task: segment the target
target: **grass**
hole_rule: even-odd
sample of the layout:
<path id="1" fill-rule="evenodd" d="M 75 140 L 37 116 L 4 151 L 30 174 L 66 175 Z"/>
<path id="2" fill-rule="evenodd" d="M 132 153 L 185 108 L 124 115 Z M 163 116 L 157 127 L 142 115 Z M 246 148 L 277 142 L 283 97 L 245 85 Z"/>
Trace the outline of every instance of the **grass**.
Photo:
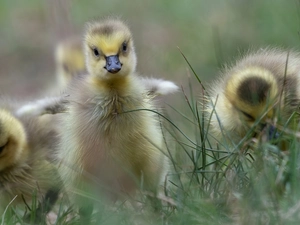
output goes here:
<path id="1" fill-rule="evenodd" d="M 288 140 L 290 147 L 288 152 L 282 152 L 276 144 L 259 139 L 243 139 L 239 145 L 234 147 L 213 138 L 209 132 L 209 124 L 203 113 L 203 104 L 193 94 L 193 89 L 187 95 L 183 89 L 182 94 L 186 101 L 186 105 L 192 116 L 188 116 L 169 105 L 170 110 L 179 115 L 194 133 L 188 136 L 168 115 L 160 117 L 165 125 L 165 131 L 166 140 L 171 140 L 168 151 L 172 169 L 165 180 L 164 196 L 158 197 L 163 202 L 155 212 L 147 200 L 145 193 L 141 193 L 129 201 L 120 202 L 110 205 L 100 204 L 97 211 L 93 214 L 93 224 L 147 224 L 177 225 L 192 224 L 273 224 L 298 224 L 300 220 L 300 175 L 299 171 L 300 165 L 299 136 L 298 132 L 282 133 L 278 138 L 277 142 Z M 50 224 L 80 224 L 79 217 L 74 209 L 73 209 L 61 199 L 57 202 L 55 210 L 57 217 Z M 6 212 L 2 217 L 2 224 L 24 224 L 23 219 L 31 211 L 33 216 L 28 224 L 32 224 L 36 204 L 34 200 L 32 205 L 25 210 L 16 209 L 9 205 Z M 198 81 L 199 88 L 205 92 L 205 87 L 185 56 L 182 54 Z"/>

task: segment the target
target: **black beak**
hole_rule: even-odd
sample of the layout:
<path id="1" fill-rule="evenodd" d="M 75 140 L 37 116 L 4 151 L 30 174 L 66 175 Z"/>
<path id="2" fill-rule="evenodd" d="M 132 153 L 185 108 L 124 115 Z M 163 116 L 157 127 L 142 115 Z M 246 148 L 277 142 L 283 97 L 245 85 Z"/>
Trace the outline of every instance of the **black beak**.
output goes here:
<path id="1" fill-rule="evenodd" d="M 268 140 L 271 140 L 278 139 L 280 135 L 276 128 L 277 127 L 275 127 L 272 125 L 268 125 Z"/>
<path id="2" fill-rule="evenodd" d="M 118 55 L 112 55 L 107 57 L 106 58 L 106 66 L 104 68 L 109 72 L 114 74 L 120 71 L 122 66 L 122 64 L 120 63 Z"/>

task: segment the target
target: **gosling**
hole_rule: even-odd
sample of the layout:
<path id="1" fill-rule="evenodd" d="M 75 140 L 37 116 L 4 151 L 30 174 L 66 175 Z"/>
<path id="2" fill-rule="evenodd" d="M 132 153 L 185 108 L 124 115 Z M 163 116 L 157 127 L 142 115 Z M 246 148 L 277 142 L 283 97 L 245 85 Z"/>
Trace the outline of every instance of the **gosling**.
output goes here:
<path id="1" fill-rule="evenodd" d="M 84 46 L 86 61 L 87 75 L 77 79 L 69 88 L 69 113 L 64 116 L 62 138 L 59 154 L 61 161 L 60 169 L 62 177 L 73 192 L 86 186 L 90 186 L 94 194 L 99 195 L 104 194 L 110 198 L 114 195 L 130 195 L 140 188 L 148 191 L 155 192 L 165 176 L 168 168 L 168 161 L 164 151 L 165 147 L 158 117 L 152 95 L 167 94 L 172 92 L 178 87 L 160 80 L 153 82 L 139 78 L 135 71 L 137 61 L 131 32 L 125 23 L 117 19 L 107 19 L 103 21 L 88 23 L 84 41 Z M 167 92 L 162 92 L 165 86 Z"/>
<path id="2" fill-rule="evenodd" d="M 85 60 L 82 45 L 82 39 L 75 37 L 71 38 L 67 38 L 66 40 L 62 41 L 57 45 L 55 53 L 56 71 L 56 75 L 58 86 L 63 91 L 69 83 L 75 76 L 79 76 L 85 74 L 86 74 L 85 64 Z"/>
<path id="3" fill-rule="evenodd" d="M 13 114 L 9 109 L 11 107 L 1 106 L 0 111 L 0 193 L 1 197 L 0 206 L 0 216 L 9 205 L 18 206 L 30 205 L 35 192 L 36 198 L 39 203 L 35 213 L 35 222 L 41 222 L 44 215 L 50 211 L 57 199 L 62 183 L 57 170 L 53 164 L 46 159 L 48 152 L 53 150 L 55 146 L 53 134 L 47 129 L 43 129 L 40 125 L 37 117 L 24 116 L 18 117 Z M 29 215 L 27 219 L 32 218 Z"/>
<path id="4" fill-rule="evenodd" d="M 300 57 L 298 53 L 290 51 L 290 52 L 278 49 L 262 49 L 256 52 L 248 54 L 236 62 L 234 66 L 225 69 L 220 78 L 215 81 L 208 92 L 207 116 L 210 121 L 210 126 L 213 136 L 219 140 L 226 139 L 238 144 L 246 135 L 250 137 L 256 136 L 260 132 L 269 124 L 274 124 L 269 126 L 268 139 L 276 137 L 275 126 L 284 127 L 294 112 L 299 112 L 300 94 L 299 90 L 300 80 Z M 287 127 L 293 130 L 297 127 L 299 117 L 294 115 Z"/>

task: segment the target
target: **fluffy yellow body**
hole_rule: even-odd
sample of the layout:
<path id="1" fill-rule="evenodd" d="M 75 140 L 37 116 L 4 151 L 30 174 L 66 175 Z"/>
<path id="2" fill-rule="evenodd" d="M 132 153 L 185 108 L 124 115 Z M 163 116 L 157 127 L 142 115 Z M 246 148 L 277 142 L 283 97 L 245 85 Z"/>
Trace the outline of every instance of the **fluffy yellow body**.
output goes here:
<path id="1" fill-rule="evenodd" d="M 69 89 L 70 101 L 70 108 L 69 113 L 65 115 L 63 122 L 62 140 L 59 153 L 61 173 L 69 188 L 74 192 L 82 191 L 83 187 L 89 186 L 88 190 L 95 194 L 120 195 L 133 193 L 139 188 L 155 192 L 166 174 L 168 165 L 167 158 L 164 153 L 164 143 L 158 115 L 155 108 L 153 100 L 149 95 L 149 90 L 146 85 L 135 73 L 136 60 L 131 33 L 125 24 L 118 20 L 111 19 L 100 23 L 95 22 L 88 25 L 84 43 L 88 75 L 76 80 Z M 116 73 L 114 68 L 109 73 L 107 58 L 114 55 L 117 66 L 121 67 Z"/>

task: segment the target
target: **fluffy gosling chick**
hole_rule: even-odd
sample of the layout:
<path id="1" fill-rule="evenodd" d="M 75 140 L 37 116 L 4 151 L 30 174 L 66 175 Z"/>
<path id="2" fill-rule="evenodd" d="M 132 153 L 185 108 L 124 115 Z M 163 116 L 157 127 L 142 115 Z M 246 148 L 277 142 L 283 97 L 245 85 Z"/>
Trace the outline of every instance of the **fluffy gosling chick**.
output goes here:
<path id="1" fill-rule="evenodd" d="M 163 152 L 163 140 L 157 113 L 142 109 L 155 110 L 152 99 L 148 94 L 150 88 L 135 74 L 136 62 L 136 56 L 131 33 L 127 26 L 121 21 L 116 19 L 108 19 L 104 21 L 88 23 L 84 41 L 84 45 L 88 75 L 77 79 L 69 90 L 70 107 L 68 115 L 65 115 L 60 149 L 61 167 L 62 176 L 73 189 L 80 188 L 85 182 L 97 192 L 106 193 L 110 195 L 127 193 L 132 193 L 142 184 L 145 189 L 155 191 L 165 175 L 167 166 L 167 160 Z"/>
<path id="2" fill-rule="evenodd" d="M 60 88 L 64 89 L 67 85 L 73 78 L 74 77 L 86 73 L 85 64 L 85 60 L 82 45 L 82 40 L 78 38 L 69 38 L 64 41 L 61 42 L 57 45 L 55 53 L 56 69 L 57 82 L 58 82 Z"/>
<path id="3" fill-rule="evenodd" d="M 234 66 L 225 69 L 221 77 L 212 84 L 209 92 L 207 109 L 208 113 L 208 117 L 212 116 L 210 122 L 213 135 L 218 139 L 225 138 L 237 143 L 244 137 L 252 126 L 258 123 L 256 131 L 262 130 L 271 120 L 282 126 L 286 123 L 294 111 L 299 111 L 300 95 L 299 89 L 300 81 L 300 57 L 298 53 L 284 51 L 276 49 L 264 49 L 247 55 L 236 62 Z M 270 136 L 274 136 L 274 127 L 270 127 L 269 132 Z M 290 124 L 289 128 L 295 128 L 295 119 Z"/>
<path id="4" fill-rule="evenodd" d="M 49 163 L 46 159 L 46 153 L 53 148 L 55 144 L 51 141 L 51 133 L 40 128 L 38 122 L 35 118 L 25 117 L 18 118 L 5 108 L 1 108 L 0 111 L 0 194 L 1 198 L 0 205 L 0 214 L 2 215 L 3 211 L 9 204 L 12 200 L 12 205 L 16 205 L 23 204 L 25 208 L 24 199 L 29 206 L 35 191 L 39 205 L 35 212 L 36 215 L 35 222 L 41 221 L 44 214 L 50 211 L 58 196 L 59 190 L 62 184 L 57 171 L 53 164 Z"/>

